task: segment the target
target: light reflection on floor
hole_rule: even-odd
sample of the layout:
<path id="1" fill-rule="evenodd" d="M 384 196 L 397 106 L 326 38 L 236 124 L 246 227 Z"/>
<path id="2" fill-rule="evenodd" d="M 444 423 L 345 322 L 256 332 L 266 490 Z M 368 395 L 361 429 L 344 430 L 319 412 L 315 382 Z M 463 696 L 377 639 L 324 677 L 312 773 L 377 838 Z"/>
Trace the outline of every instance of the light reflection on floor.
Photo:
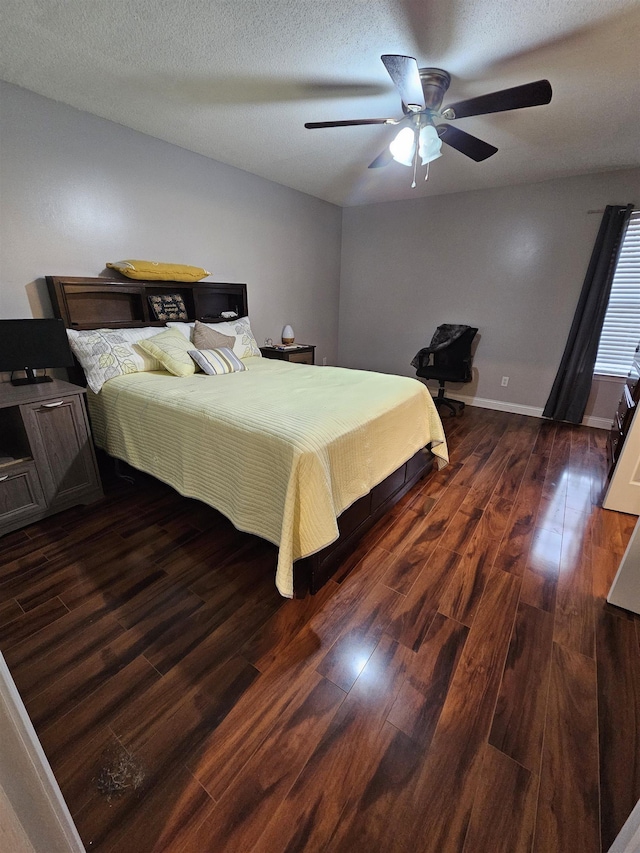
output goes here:
<path id="1" fill-rule="evenodd" d="M 545 509 L 536 522 L 537 529 L 531 547 L 530 560 L 537 565 L 548 561 L 550 553 L 555 550 L 557 535 L 551 535 L 555 523 L 556 530 L 558 521 L 562 521 L 562 555 L 577 555 L 581 549 L 591 509 L 591 489 L 594 481 L 592 475 L 578 468 L 568 467 L 561 475 L 550 499 L 546 504 Z M 570 494 L 570 506 L 567 505 L 567 499 Z M 546 530 L 549 534 L 544 536 Z"/>

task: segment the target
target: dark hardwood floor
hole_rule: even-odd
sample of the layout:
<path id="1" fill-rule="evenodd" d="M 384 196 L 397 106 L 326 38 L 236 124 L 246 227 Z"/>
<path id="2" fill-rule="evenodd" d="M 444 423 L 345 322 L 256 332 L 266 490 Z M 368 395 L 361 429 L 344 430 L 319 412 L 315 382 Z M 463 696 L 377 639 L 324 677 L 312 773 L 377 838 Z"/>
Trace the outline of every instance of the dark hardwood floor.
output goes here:
<path id="1" fill-rule="evenodd" d="M 274 853 L 304 851 L 447 853 L 605 853 L 640 795 L 640 618 L 605 603 L 606 594 L 636 519 L 599 508 L 605 472 L 605 432 L 468 407 L 462 418 L 445 419 L 451 454 L 451 466 L 422 480 L 368 536 L 318 596 L 284 601 L 274 589 L 275 548 L 237 530 L 216 512 L 142 476 L 134 486 L 109 482 L 102 502 L 71 510 L 0 539 L 0 645 L 88 850 L 104 853 Z"/>

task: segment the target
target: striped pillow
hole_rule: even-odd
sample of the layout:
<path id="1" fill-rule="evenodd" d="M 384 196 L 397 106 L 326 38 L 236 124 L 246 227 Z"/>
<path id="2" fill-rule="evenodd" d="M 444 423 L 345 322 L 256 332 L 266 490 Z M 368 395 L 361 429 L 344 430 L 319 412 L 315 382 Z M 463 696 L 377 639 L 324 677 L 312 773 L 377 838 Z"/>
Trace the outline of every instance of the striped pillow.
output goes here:
<path id="1" fill-rule="evenodd" d="M 196 350 L 188 350 L 191 357 L 204 373 L 210 375 L 218 375 L 244 371 L 247 369 L 245 365 L 231 349 L 227 347 L 221 347 L 216 349 Z"/>

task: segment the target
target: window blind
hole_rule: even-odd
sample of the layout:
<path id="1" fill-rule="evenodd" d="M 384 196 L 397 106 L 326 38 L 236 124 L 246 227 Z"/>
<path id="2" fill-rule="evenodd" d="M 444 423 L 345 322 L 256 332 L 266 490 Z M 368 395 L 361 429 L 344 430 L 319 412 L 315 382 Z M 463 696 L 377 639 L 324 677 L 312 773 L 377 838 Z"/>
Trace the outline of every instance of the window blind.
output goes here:
<path id="1" fill-rule="evenodd" d="M 613 279 L 611 292 L 602 330 L 594 372 L 601 375 L 627 376 L 631 366 L 636 347 L 640 342 L 640 210 L 633 210 L 621 249 Z"/>

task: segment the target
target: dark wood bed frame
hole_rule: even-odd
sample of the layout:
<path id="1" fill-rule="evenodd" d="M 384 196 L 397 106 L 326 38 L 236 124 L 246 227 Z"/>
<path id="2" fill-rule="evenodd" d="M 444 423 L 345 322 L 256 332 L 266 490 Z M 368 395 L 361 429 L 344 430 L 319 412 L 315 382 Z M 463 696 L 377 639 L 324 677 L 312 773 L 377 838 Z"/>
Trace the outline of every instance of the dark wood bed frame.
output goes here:
<path id="1" fill-rule="evenodd" d="M 248 316 L 247 284 L 197 282 L 137 281 L 122 277 L 98 278 L 46 276 L 46 280 L 55 316 L 62 319 L 67 327 L 72 329 L 119 328 L 147 326 L 164 326 L 164 322 L 155 320 L 150 309 L 148 296 L 166 293 L 179 293 L 183 298 L 190 319 L 210 322 L 223 321 L 222 311 L 234 311 L 240 316 Z M 433 456 L 428 450 L 421 450 L 388 477 L 343 512 L 338 519 L 339 538 L 321 551 L 294 562 L 294 595 L 298 597 L 317 592 L 352 551 L 357 542 L 433 466 Z M 80 366 L 69 373 L 72 381 L 87 385 Z"/>

